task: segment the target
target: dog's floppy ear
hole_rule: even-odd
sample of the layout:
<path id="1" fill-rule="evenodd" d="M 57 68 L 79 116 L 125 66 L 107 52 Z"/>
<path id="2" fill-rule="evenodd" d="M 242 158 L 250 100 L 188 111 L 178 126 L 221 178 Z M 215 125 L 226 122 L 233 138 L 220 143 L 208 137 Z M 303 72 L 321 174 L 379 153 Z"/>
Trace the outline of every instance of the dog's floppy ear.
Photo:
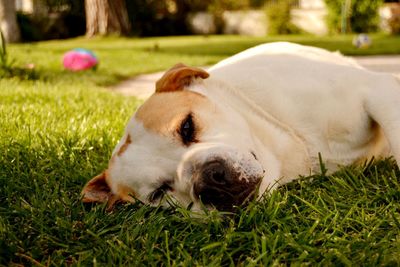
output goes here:
<path id="1" fill-rule="evenodd" d="M 91 179 L 84 187 L 81 194 L 82 196 L 82 201 L 85 203 L 103 203 L 107 202 L 107 209 L 110 210 L 114 204 L 118 202 L 121 199 L 117 195 L 113 194 L 106 180 L 106 170 L 104 172 L 97 176 Z"/>
<path id="2" fill-rule="evenodd" d="M 184 87 L 190 85 L 193 79 L 199 77 L 204 79 L 209 77 L 209 73 L 199 68 L 194 67 L 190 67 L 180 63 L 178 63 L 164 74 L 156 83 L 156 93 L 161 92 L 167 92 L 183 90 Z"/>

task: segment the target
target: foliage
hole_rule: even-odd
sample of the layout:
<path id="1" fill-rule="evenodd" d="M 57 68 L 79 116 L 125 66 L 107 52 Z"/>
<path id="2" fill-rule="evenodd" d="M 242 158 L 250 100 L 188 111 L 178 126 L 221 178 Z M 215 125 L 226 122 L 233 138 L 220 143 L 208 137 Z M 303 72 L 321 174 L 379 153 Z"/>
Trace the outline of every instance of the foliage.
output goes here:
<path id="1" fill-rule="evenodd" d="M 251 8 L 258 8 L 262 7 L 267 0 L 242 0 L 238 1 L 232 0 L 210 0 L 208 6 L 207 10 L 214 16 L 214 21 L 217 31 L 217 33 L 222 33 L 225 25 L 224 26 L 223 12 L 229 10 L 243 10 Z"/>
<path id="2" fill-rule="evenodd" d="M 213 9 L 230 10 L 240 10 L 245 9 L 249 7 L 249 1 L 247 0 L 238 1 L 232 0 L 213 0 L 209 5 L 209 9 Z"/>
<path id="3" fill-rule="evenodd" d="M 249 3 L 250 7 L 255 8 L 261 8 L 270 0 L 249 0 Z"/>
<path id="4" fill-rule="evenodd" d="M 35 24 L 31 15 L 28 15 L 21 12 L 17 12 L 17 21 L 19 25 L 21 34 L 21 37 L 23 41 L 36 41 L 43 40 L 43 34 L 39 27 L 38 28 Z"/>
<path id="5" fill-rule="evenodd" d="M 398 4 L 392 4 L 388 5 L 388 7 L 392 14 L 392 17 L 389 19 L 388 24 L 391 34 L 400 34 L 400 3 L 396 3 Z"/>
<path id="6" fill-rule="evenodd" d="M 55 39 L 62 39 L 74 37 L 84 35 L 86 29 L 85 26 L 85 18 L 81 16 L 70 13 L 66 11 L 52 13 L 51 16 L 38 16 L 26 14 L 18 12 L 17 15 L 17 20 L 21 30 L 21 36 L 24 41 L 35 41 Z"/>
<path id="7" fill-rule="evenodd" d="M 217 7 L 224 10 L 241 10 L 250 8 L 254 9 L 261 8 L 270 0 L 208 0 L 206 1 L 202 1 L 200 2 L 206 3 L 208 2 L 207 6 L 212 9 L 216 7 Z"/>
<path id="8" fill-rule="evenodd" d="M 327 20 L 328 26 L 331 32 L 338 33 L 340 32 L 345 33 L 353 32 L 357 33 L 366 32 L 373 32 L 378 29 L 379 21 L 379 15 L 378 11 L 383 1 L 381 0 L 325 0 L 328 9 L 328 13 Z M 346 7 L 346 2 L 348 4 Z"/>
<path id="9" fill-rule="evenodd" d="M 33 69 L 29 68 L 22 68 L 15 66 L 14 67 L 14 62 L 9 60 L 8 58 L 6 44 L 3 34 L 0 29 L 0 78 L 4 78 L 17 77 L 21 79 L 28 79 L 32 80 L 37 78 L 37 74 Z"/>
<path id="10" fill-rule="evenodd" d="M 266 6 L 266 11 L 268 23 L 268 34 L 290 34 L 299 33 L 300 31 L 291 21 L 291 9 L 294 2 L 293 0 L 285 0 L 273 1 L 275 0 L 267 2 L 269 3 Z"/>
<path id="11" fill-rule="evenodd" d="M 190 13 L 201 11 L 210 11 L 215 17 L 217 27 L 221 32 L 223 27 L 222 13 L 226 10 L 235 10 L 251 8 L 261 8 L 267 0 L 126 0 L 126 4 L 129 18 L 132 28 L 131 34 L 135 36 L 161 36 L 190 34 L 190 30 L 187 26 L 187 18 Z M 47 8 L 47 12 L 52 16 L 43 16 L 35 17 L 25 14 L 19 14 L 18 19 L 24 40 L 31 41 L 73 37 L 85 34 L 85 23 L 84 0 L 41 0 Z"/>
<path id="12" fill-rule="evenodd" d="M 17 11 L 17 20 L 21 31 L 22 39 L 25 41 L 34 41 L 54 39 L 64 39 L 84 35 L 86 27 L 85 20 L 85 15 L 84 0 L 38 0 L 42 2 L 40 13 L 28 14 Z"/>
<path id="13" fill-rule="evenodd" d="M 157 36 L 176 35 L 189 34 L 190 32 L 187 26 L 187 17 L 191 12 L 208 11 L 214 15 L 217 28 L 221 32 L 223 27 L 222 13 L 226 10 L 236 10 L 250 7 L 249 6 L 249 0 L 242 0 L 238 1 L 232 0 L 165 0 L 159 1 L 137 0 L 131 0 L 126 2 L 129 16 L 133 30 L 133 35 L 144 36 Z"/>
<path id="14" fill-rule="evenodd" d="M 188 34 L 189 32 L 186 23 L 186 12 L 188 7 L 186 1 L 178 1 L 174 2 L 162 1 L 134 0 L 130 0 L 126 2 L 128 14 L 132 27 L 132 35 L 139 36 L 156 36 L 179 35 Z M 180 5 L 174 4 L 179 2 Z"/>
<path id="15" fill-rule="evenodd" d="M 52 13 L 67 12 L 74 15 L 83 16 L 85 11 L 84 8 L 84 0 L 40 0 L 48 10 L 47 11 L 48 13 Z"/>
<path id="16" fill-rule="evenodd" d="M 399 16 L 395 16 L 391 18 L 388 22 L 392 34 L 400 34 L 400 14 Z"/>
<path id="17" fill-rule="evenodd" d="M 5 39 L 1 30 L 0 28 L 0 67 L 3 68 L 7 63 L 7 55 L 6 44 Z"/>
<path id="18" fill-rule="evenodd" d="M 34 41 L 54 39 L 64 39 L 84 35 L 86 27 L 85 22 L 85 15 L 84 0 L 38 0 L 41 1 L 46 15 L 42 13 L 36 14 L 27 14 L 19 12 L 17 14 L 17 18 L 21 31 L 22 39 L 25 41 Z"/>

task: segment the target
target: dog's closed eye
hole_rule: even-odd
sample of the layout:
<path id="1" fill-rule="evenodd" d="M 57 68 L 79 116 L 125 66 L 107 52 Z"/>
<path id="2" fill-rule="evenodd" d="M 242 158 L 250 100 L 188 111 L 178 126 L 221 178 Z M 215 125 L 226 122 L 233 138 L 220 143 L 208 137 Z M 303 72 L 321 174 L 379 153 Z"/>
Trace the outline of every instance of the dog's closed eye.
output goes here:
<path id="1" fill-rule="evenodd" d="M 181 137 L 183 143 L 188 146 L 191 143 L 195 142 L 195 126 L 193 120 L 193 116 L 190 112 L 183 121 L 178 130 L 178 132 Z"/>
<path id="2" fill-rule="evenodd" d="M 148 198 L 149 202 L 153 203 L 157 201 L 158 200 L 162 199 L 162 198 L 166 192 L 171 191 L 172 191 L 172 185 L 171 187 L 172 181 L 165 181 L 155 190 L 152 192 L 150 194 Z"/>

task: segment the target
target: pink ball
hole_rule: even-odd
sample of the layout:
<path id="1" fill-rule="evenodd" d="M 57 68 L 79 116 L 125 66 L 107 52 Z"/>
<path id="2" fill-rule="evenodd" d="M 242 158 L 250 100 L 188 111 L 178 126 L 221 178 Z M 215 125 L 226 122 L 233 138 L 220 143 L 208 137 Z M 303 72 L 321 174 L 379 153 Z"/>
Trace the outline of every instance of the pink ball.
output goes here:
<path id="1" fill-rule="evenodd" d="M 73 71 L 80 71 L 88 69 L 95 67 L 98 63 L 97 59 L 92 52 L 82 49 L 77 49 L 68 52 L 64 54 L 63 58 L 63 62 L 64 68 Z"/>

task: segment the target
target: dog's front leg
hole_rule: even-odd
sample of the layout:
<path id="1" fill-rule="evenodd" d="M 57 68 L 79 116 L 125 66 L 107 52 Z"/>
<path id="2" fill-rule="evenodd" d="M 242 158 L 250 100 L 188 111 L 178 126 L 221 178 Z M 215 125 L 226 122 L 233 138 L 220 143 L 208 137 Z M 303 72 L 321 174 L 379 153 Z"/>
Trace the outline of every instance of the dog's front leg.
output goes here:
<path id="1" fill-rule="evenodd" d="M 400 81 L 393 76 L 385 75 L 379 75 L 378 79 L 374 79 L 373 86 L 369 86 L 365 94 L 365 108 L 369 115 L 381 126 L 386 137 L 390 145 L 390 148 L 397 162 L 398 166 L 400 166 Z"/>

